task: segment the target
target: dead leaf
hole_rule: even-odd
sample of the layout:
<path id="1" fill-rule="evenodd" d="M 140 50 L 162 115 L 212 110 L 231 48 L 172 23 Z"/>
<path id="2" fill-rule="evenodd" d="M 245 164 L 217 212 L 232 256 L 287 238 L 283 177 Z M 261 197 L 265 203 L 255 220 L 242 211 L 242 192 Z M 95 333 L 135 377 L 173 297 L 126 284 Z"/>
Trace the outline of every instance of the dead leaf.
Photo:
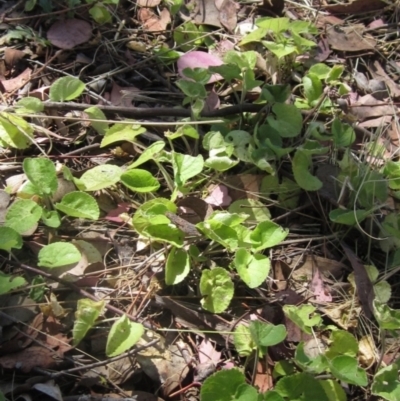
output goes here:
<path id="1" fill-rule="evenodd" d="M 400 86 L 393 81 L 386 73 L 384 69 L 382 67 L 378 60 L 376 60 L 371 64 L 369 66 L 369 70 L 374 78 L 382 81 L 386 84 L 390 91 L 390 93 L 393 98 L 399 98 L 400 96 Z"/>
<path id="2" fill-rule="evenodd" d="M 328 288 L 325 285 L 320 272 L 318 268 L 316 268 L 311 282 L 310 285 L 310 290 L 315 296 L 315 301 L 320 302 L 332 302 L 332 296 L 329 292 Z"/>
<path id="3" fill-rule="evenodd" d="M 376 46 L 376 40 L 370 36 L 363 35 L 364 27 L 363 25 L 352 25 L 350 26 L 342 27 L 334 26 L 328 29 L 327 30 L 327 38 L 328 42 L 333 49 L 346 52 L 358 52 L 371 50 L 372 52 Z"/>
<path id="4" fill-rule="evenodd" d="M 272 372 L 269 371 L 270 369 L 267 364 L 265 359 L 262 361 L 258 360 L 257 363 L 255 375 L 254 380 L 254 386 L 258 388 L 259 392 L 263 393 L 273 388 L 273 383 Z"/>
<path id="5" fill-rule="evenodd" d="M 205 101 L 205 105 L 203 109 L 204 112 L 210 112 L 214 110 L 218 110 L 220 107 L 220 100 L 218 95 L 213 88 L 208 94 L 208 95 Z"/>
<path id="6" fill-rule="evenodd" d="M 4 88 L 5 91 L 9 93 L 17 90 L 23 87 L 30 79 L 32 71 L 30 68 L 26 68 L 23 72 L 16 77 L 11 79 L 5 80 L 5 79 L 0 81 L 0 82 Z"/>
<path id="7" fill-rule="evenodd" d="M 6 47 L 4 51 L 4 59 L 7 66 L 10 69 L 16 66 L 22 58 L 28 55 L 24 52 L 11 47 Z"/>
<path id="8" fill-rule="evenodd" d="M 200 0 L 195 2 L 195 6 L 193 12 L 194 18 L 194 22 L 199 25 L 202 24 L 208 25 L 220 28 L 222 28 L 222 24 L 219 18 L 220 13 L 215 3 L 215 0 Z"/>
<path id="9" fill-rule="evenodd" d="M 61 391 L 58 385 L 56 385 L 54 380 L 50 380 L 45 383 L 37 383 L 33 385 L 33 389 L 42 393 L 48 396 L 48 398 L 53 399 L 57 401 L 63 401 L 63 397 L 62 396 Z"/>
<path id="10" fill-rule="evenodd" d="M 221 23 L 229 32 L 233 32 L 236 27 L 237 23 L 237 12 L 238 8 L 236 3 L 232 0 L 222 0 L 220 7 L 218 4 L 220 0 L 216 0 L 216 5 L 219 11 L 219 19 Z"/>
<path id="11" fill-rule="evenodd" d="M 47 33 L 47 37 L 51 44 L 59 48 L 64 49 L 71 49 L 78 45 L 85 43 L 89 41 L 92 35 L 92 29 L 90 23 L 83 20 L 77 19 L 68 19 L 66 20 L 56 21 L 49 29 Z"/>
<path id="12" fill-rule="evenodd" d="M 152 8 L 158 6 L 161 2 L 161 0 L 137 0 L 136 3 L 137 6 L 142 7 Z"/>
<path id="13" fill-rule="evenodd" d="M 188 220 L 190 223 L 195 224 L 208 218 L 213 212 L 213 208 L 207 203 L 203 199 L 197 198 L 193 196 L 189 196 L 179 200 L 176 205 L 180 208 L 178 215 Z M 196 214 L 196 219 L 188 216 L 184 213 L 180 213 L 183 212 L 183 209 L 186 209 L 186 214 L 188 209 Z"/>
<path id="14" fill-rule="evenodd" d="M 165 31 L 167 26 L 171 21 L 170 13 L 167 8 L 162 9 L 159 17 L 149 8 L 142 8 L 138 10 L 138 20 L 142 22 L 144 30 L 148 31 L 153 32 Z"/>
<path id="15" fill-rule="evenodd" d="M 248 174 L 243 174 L 239 175 L 232 175 L 226 178 L 224 183 L 228 186 L 229 190 L 229 194 L 233 201 L 240 199 L 258 199 L 259 197 L 260 186 L 261 182 L 264 177 L 262 175 Z"/>
<path id="16" fill-rule="evenodd" d="M 322 6 L 323 9 L 332 13 L 343 14 L 352 14 L 365 13 L 373 11 L 377 11 L 382 9 L 387 6 L 387 3 L 382 0 L 367 0 L 369 1 L 361 0 L 354 0 L 347 3 L 329 4 Z"/>
<path id="17" fill-rule="evenodd" d="M 55 353 L 45 348 L 38 346 L 33 346 L 19 352 L 7 355 L 0 357 L 0 366 L 4 369 L 19 369 L 24 373 L 28 373 L 34 368 L 49 369 L 53 369 L 57 367 L 57 362 L 54 358 Z"/>
<path id="18" fill-rule="evenodd" d="M 319 62 L 323 62 L 324 61 L 328 58 L 332 51 L 329 47 L 329 44 L 326 38 L 322 38 L 318 43 L 316 49 L 316 54 L 314 58 Z"/>
<path id="19" fill-rule="evenodd" d="M 228 195 L 228 189 L 225 185 L 219 184 L 213 187 L 211 194 L 205 198 L 204 201 L 209 204 L 216 206 L 223 207 L 229 206 L 232 202 L 232 198 Z"/>
<path id="20" fill-rule="evenodd" d="M 351 104 L 350 115 L 354 116 L 357 121 L 361 122 L 369 118 L 373 118 L 380 117 L 385 115 L 394 116 L 392 115 L 398 112 L 396 106 L 388 104 L 385 102 L 375 99 L 370 93 L 358 99 L 356 103 Z"/>
<path id="21" fill-rule="evenodd" d="M 372 283 L 362 262 L 354 253 L 350 248 L 342 243 L 342 247 L 354 271 L 355 282 L 357 290 L 359 300 L 366 317 L 371 319 L 372 315 L 373 307 L 372 303 L 374 298 L 374 291 Z"/>
<path id="22" fill-rule="evenodd" d="M 365 367 L 369 367 L 376 362 L 379 358 L 378 353 L 375 346 L 373 338 L 369 335 L 365 335 L 358 341 L 359 351 L 359 355 L 358 357 L 361 364 Z"/>

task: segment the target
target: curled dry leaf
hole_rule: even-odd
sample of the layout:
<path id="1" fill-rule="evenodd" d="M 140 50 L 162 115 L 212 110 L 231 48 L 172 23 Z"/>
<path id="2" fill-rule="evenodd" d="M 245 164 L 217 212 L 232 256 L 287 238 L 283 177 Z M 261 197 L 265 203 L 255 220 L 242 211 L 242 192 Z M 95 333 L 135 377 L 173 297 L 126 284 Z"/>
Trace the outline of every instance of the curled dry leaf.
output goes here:
<path id="1" fill-rule="evenodd" d="M 17 90 L 23 87 L 30 79 L 32 71 L 30 68 L 26 68 L 23 72 L 16 77 L 8 80 L 1 80 L 0 82 L 6 92 L 12 92 Z"/>
<path id="2" fill-rule="evenodd" d="M 185 54 L 180 57 L 177 62 L 178 72 L 181 77 L 186 78 L 183 72 L 184 69 L 188 68 L 192 69 L 197 68 L 207 68 L 211 66 L 219 66 L 223 64 L 223 61 L 218 57 L 205 52 L 199 51 L 193 51 Z M 222 79 L 221 75 L 217 74 L 213 74 L 208 82 L 209 83 L 215 82 Z"/>
<path id="3" fill-rule="evenodd" d="M 90 40 L 92 34 L 92 30 L 91 25 L 87 22 L 83 20 L 75 19 L 68 19 L 66 20 L 58 21 L 53 24 L 48 31 L 47 37 L 51 44 L 59 48 L 64 49 L 71 49 L 78 45 L 82 44 Z"/>
<path id="4" fill-rule="evenodd" d="M 136 3 L 137 6 L 142 7 L 152 8 L 158 6 L 161 2 L 161 0 L 137 0 Z"/>
<path id="5" fill-rule="evenodd" d="M 232 0 L 216 0 L 215 4 L 219 10 L 219 19 L 221 23 L 229 32 L 233 32 L 236 27 L 237 23 L 237 13 L 238 7 L 236 3 Z"/>
<path id="6" fill-rule="evenodd" d="M 333 49 L 341 51 L 350 52 L 358 52 L 371 50 L 372 52 L 376 46 L 376 40 L 369 36 L 363 35 L 364 26 L 360 24 L 358 25 L 354 25 L 347 27 L 340 27 L 334 26 L 327 30 L 327 38 L 328 42 Z"/>
<path id="7" fill-rule="evenodd" d="M 165 8 L 160 12 L 160 16 L 158 16 L 149 8 L 140 8 L 137 13 L 138 18 L 143 24 L 143 29 L 152 32 L 164 31 L 171 20 L 170 14 L 167 8 Z"/>

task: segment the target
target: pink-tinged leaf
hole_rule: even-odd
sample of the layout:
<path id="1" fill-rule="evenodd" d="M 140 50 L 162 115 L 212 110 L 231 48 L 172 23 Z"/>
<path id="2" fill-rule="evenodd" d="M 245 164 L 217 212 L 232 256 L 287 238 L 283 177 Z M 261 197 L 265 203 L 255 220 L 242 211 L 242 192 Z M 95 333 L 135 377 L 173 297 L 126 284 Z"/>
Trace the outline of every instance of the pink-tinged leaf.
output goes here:
<path id="1" fill-rule="evenodd" d="M 223 61 L 218 57 L 208 53 L 200 51 L 193 51 L 183 55 L 179 58 L 177 62 L 178 72 L 182 78 L 187 79 L 183 72 L 184 69 L 188 68 L 192 69 L 197 68 L 204 68 L 206 69 L 211 66 L 219 66 L 223 64 Z M 208 83 L 212 83 L 221 80 L 222 76 L 218 74 L 213 74 L 208 82 Z"/>
<path id="2" fill-rule="evenodd" d="M 199 362 L 202 363 L 210 362 L 211 361 L 215 363 L 215 364 L 219 363 L 221 355 L 221 352 L 216 351 L 213 345 L 209 340 L 205 339 L 206 340 L 203 340 L 199 346 Z"/>
<path id="3" fill-rule="evenodd" d="M 220 100 L 218 94 L 213 90 L 211 90 L 208 94 L 208 95 L 205 101 L 205 106 L 203 111 L 209 112 L 219 109 L 220 105 Z"/>
<path id="4" fill-rule="evenodd" d="M 228 195 L 228 188 L 225 186 L 220 184 L 216 186 L 208 197 L 204 199 L 205 202 L 212 205 L 223 207 L 229 206 L 232 202 L 232 198 Z"/>
<path id="5" fill-rule="evenodd" d="M 373 21 L 366 27 L 369 29 L 375 29 L 380 27 L 386 24 L 385 23 L 381 18 L 378 19 Z"/>
<path id="6" fill-rule="evenodd" d="M 110 211 L 105 218 L 106 220 L 117 223 L 122 223 L 125 221 L 119 217 L 120 215 L 124 213 L 128 213 L 129 210 L 131 205 L 128 203 L 121 203 L 120 205 L 119 203 L 117 208 Z"/>
<path id="7" fill-rule="evenodd" d="M 320 272 L 319 269 L 315 269 L 315 272 L 311 282 L 310 289 L 312 291 L 315 296 L 315 300 L 319 302 L 330 302 L 332 301 L 332 297 L 325 286 Z"/>
<path id="8" fill-rule="evenodd" d="M 66 20 L 58 21 L 53 24 L 50 28 L 47 33 L 47 37 L 51 44 L 59 48 L 64 49 L 71 49 L 78 45 L 85 43 L 90 40 L 92 34 L 92 30 L 91 25 L 87 22 L 83 20 L 75 19 L 68 19 Z"/>

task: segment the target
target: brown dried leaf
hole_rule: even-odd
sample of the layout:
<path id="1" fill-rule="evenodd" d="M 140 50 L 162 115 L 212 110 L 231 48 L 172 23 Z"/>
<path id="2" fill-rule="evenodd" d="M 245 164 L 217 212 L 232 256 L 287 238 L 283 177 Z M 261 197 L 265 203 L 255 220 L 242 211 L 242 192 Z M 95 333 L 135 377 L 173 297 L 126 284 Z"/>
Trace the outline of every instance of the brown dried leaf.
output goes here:
<path id="1" fill-rule="evenodd" d="M 373 77 L 374 78 L 382 81 L 386 84 L 390 91 L 391 96 L 394 98 L 399 98 L 400 96 L 400 86 L 393 81 L 386 73 L 384 69 L 382 67 L 378 60 L 375 60 L 372 65 L 369 66 L 369 69 Z"/>
<path id="2" fill-rule="evenodd" d="M 0 366 L 5 369 L 19 369 L 24 373 L 28 373 L 34 368 L 49 369 L 53 369 L 57 366 L 57 362 L 54 358 L 54 353 L 47 349 L 39 346 L 33 346 L 19 352 L 0 357 Z"/>
<path id="3" fill-rule="evenodd" d="M 332 13 L 343 14 L 354 14 L 363 13 L 380 10 L 384 8 L 387 4 L 382 0 L 367 0 L 369 1 L 361 0 L 353 0 L 348 3 L 332 4 L 326 5 L 321 8 Z"/>
<path id="4" fill-rule="evenodd" d="M 138 18 L 143 24 L 143 28 L 148 31 L 153 32 L 164 31 L 171 20 L 170 14 L 167 8 L 165 8 L 160 12 L 160 16 L 157 16 L 151 9 L 147 8 L 142 8 L 138 10 Z"/>
<path id="5" fill-rule="evenodd" d="M 397 112 L 397 108 L 393 105 L 390 105 L 385 102 L 375 99 L 371 94 L 367 94 L 359 99 L 357 102 L 352 104 L 350 111 L 357 121 L 361 122 L 369 118 L 373 118 L 380 117 L 386 115 L 393 116 L 393 114 Z"/>
<path id="6" fill-rule="evenodd" d="M 23 72 L 16 77 L 8 80 L 2 80 L 0 81 L 6 92 L 12 92 L 17 90 L 23 87 L 30 79 L 32 71 L 30 68 L 26 68 Z"/>
<path id="7" fill-rule="evenodd" d="M 219 19 L 221 23 L 229 32 L 233 32 L 236 27 L 237 23 L 237 12 L 238 8 L 236 3 L 232 0 L 223 0 L 221 6 L 219 7 L 217 3 L 218 0 L 216 0 L 216 5 L 219 10 Z"/>
<path id="8" fill-rule="evenodd" d="M 350 52 L 359 52 L 363 51 L 374 50 L 376 46 L 376 41 L 371 36 L 367 36 L 363 35 L 364 27 L 363 25 L 353 25 L 351 26 L 343 27 L 333 26 L 327 30 L 327 38 L 328 42 L 333 49 L 341 51 Z"/>
<path id="9" fill-rule="evenodd" d="M 359 300 L 363 310 L 367 318 L 371 318 L 373 309 L 372 303 L 374 298 L 374 291 L 372 283 L 362 262 L 347 245 L 341 244 L 350 263 L 353 268 L 354 272 L 355 282 L 357 290 Z"/>
<path id="10" fill-rule="evenodd" d="M 194 3 L 197 5 L 193 9 L 192 15 L 196 24 L 204 24 L 217 27 L 222 28 L 222 24 L 219 17 L 220 13 L 216 5 L 216 0 L 201 0 Z"/>
<path id="11" fill-rule="evenodd" d="M 49 29 L 47 33 L 47 37 L 51 44 L 59 48 L 64 49 L 71 49 L 78 45 L 85 43 L 89 41 L 92 35 L 92 30 L 91 25 L 87 22 L 83 20 L 77 19 L 68 19 L 66 20 L 56 21 Z"/>
<path id="12" fill-rule="evenodd" d="M 260 197 L 258 196 L 261 182 L 263 178 L 263 175 L 245 174 L 239 175 L 233 175 L 226 178 L 225 183 L 229 189 L 229 194 L 233 201 L 240 199 L 257 199 Z"/>
<path id="13" fill-rule="evenodd" d="M 7 66 L 10 69 L 17 65 L 21 59 L 25 56 L 26 56 L 26 53 L 20 50 L 15 49 L 10 47 L 6 47 L 4 53 L 4 59 Z"/>
<path id="14" fill-rule="evenodd" d="M 136 3 L 137 6 L 141 7 L 152 8 L 158 6 L 161 2 L 161 0 L 137 0 Z"/>

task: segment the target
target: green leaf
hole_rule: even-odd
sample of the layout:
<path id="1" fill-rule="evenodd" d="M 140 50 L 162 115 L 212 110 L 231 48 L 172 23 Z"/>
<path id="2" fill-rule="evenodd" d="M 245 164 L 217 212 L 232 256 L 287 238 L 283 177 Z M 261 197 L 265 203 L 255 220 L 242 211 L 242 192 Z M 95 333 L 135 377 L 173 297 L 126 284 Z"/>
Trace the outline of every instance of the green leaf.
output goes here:
<path id="1" fill-rule="evenodd" d="M 32 279 L 31 286 L 29 293 L 29 297 L 35 301 L 39 303 L 40 301 L 41 303 L 43 299 L 47 289 L 46 284 L 46 282 L 43 276 L 39 275 L 37 275 Z"/>
<path id="2" fill-rule="evenodd" d="M 312 175 L 309 171 L 310 166 L 312 165 L 311 156 L 303 149 L 298 149 L 295 154 L 293 158 L 292 165 L 293 173 L 297 184 L 303 189 L 309 191 L 316 191 L 322 188 L 322 182 L 316 177 Z"/>
<path id="3" fill-rule="evenodd" d="M 385 165 L 383 172 L 389 181 L 389 188 L 396 190 L 400 190 L 400 162 L 395 162 L 391 160 L 388 160 Z"/>
<path id="4" fill-rule="evenodd" d="M 356 137 L 354 129 L 348 124 L 342 122 L 337 118 L 335 118 L 332 124 L 332 129 L 331 127 L 333 138 L 333 142 L 335 146 L 341 148 L 348 147 L 354 142 Z"/>
<path id="5" fill-rule="evenodd" d="M 322 83 L 320 79 L 317 75 L 310 73 L 303 77 L 304 94 L 308 102 L 311 106 L 315 106 L 317 103 L 323 92 Z"/>
<path id="6" fill-rule="evenodd" d="M 90 299 L 85 298 L 78 300 L 77 306 L 77 310 L 75 314 L 76 319 L 74 323 L 73 332 L 73 342 L 76 346 L 84 338 L 86 334 L 94 325 L 99 316 L 103 313 L 105 306 L 105 300 L 98 301 L 94 301 Z"/>
<path id="7" fill-rule="evenodd" d="M 256 42 L 260 42 L 267 35 L 268 31 L 267 29 L 263 28 L 259 28 L 245 35 L 242 39 L 239 44 L 239 46 L 243 46 L 249 43 Z M 225 76 L 221 74 L 224 78 L 225 78 Z"/>
<path id="8" fill-rule="evenodd" d="M 21 276 L 17 276 L 9 275 L 1 271 L 0 272 L 0 295 L 6 294 L 7 293 L 13 290 L 26 284 L 27 284 L 26 280 L 22 277 Z"/>
<path id="9" fill-rule="evenodd" d="M 269 210 L 263 202 L 249 198 L 244 199 L 240 199 L 235 201 L 229 206 L 228 211 L 231 213 L 235 213 L 239 214 L 244 212 L 249 215 L 247 221 L 252 223 L 257 222 L 267 221 L 271 219 L 271 215 Z"/>
<path id="10" fill-rule="evenodd" d="M 4 225 L 13 229 L 22 235 L 30 230 L 36 226 L 41 217 L 42 213 L 42 208 L 35 202 L 31 200 L 25 199 L 27 200 L 22 199 L 15 202 L 10 206 L 7 212 Z"/>
<path id="11" fill-rule="evenodd" d="M 66 76 L 58 79 L 51 85 L 49 93 L 49 97 L 51 101 L 58 102 L 62 102 L 75 99 L 81 95 L 85 89 L 85 84 L 77 78 L 73 77 Z"/>
<path id="12" fill-rule="evenodd" d="M 381 304 L 374 300 L 373 303 L 373 309 L 374 315 L 381 329 L 392 330 L 398 330 L 400 327 L 400 310 L 393 309 L 389 307 L 389 306 L 385 304 Z"/>
<path id="13" fill-rule="evenodd" d="M 148 192 L 154 192 L 158 190 L 160 186 L 160 184 L 156 178 L 152 174 L 146 170 L 140 169 L 132 169 L 122 174 L 120 179 L 122 184 L 131 190 L 135 192 L 145 193 Z"/>
<path id="14" fill-rule="evenodd" d="M 121 175 L 123 172 L 121 168 L 117 166 L 108 164 L 97 166 L 85 172 L 77 182 L 76 181 L 78 188 L 87 191 L 96 191 L 107 188 L 116 184 L 120 179 Z"/>
<path id="15" fill-rule="evenodd" d="M 151 238 L 157 241 L 166 242 L 178 247 L 183 247 L 184 233 L 170 222 L 170 221 L 165 215 L 166 212 L 176 213 L 176 207 L 174 203 L 166 199 L 160 198 L 156 198 L 145 203 L 138 208 L 132 219 L 132 225 L 137 232 L 146 237 Z"/>
<path id="16" fill-rule="evenodd" d="M 176 183 L 178 187 L 182 187 L 189 179 L 201 173 L 203 169 L 204 165 L 204 161 L 202 155 L 199 155 L 195 157 L 189 155 L 185 155 L 180 153 L 173 153 L 173 158 L 174 178 Z"/>
<path id="17" fill-rule="evenodd" d="M 356 357 L 358 352 L 358 343 L 354 336 L 348 332 L 343 330 L 332 331 L 330 340 L 331 342 L 329 349 L 326 353 L 327 358 L 331 359 L 337 356 L 342 355 L 347 355 L 352 357 Z"/>
<path id="18" fill-rule="evenodd" d="M 256 225 L 258 226 L 254 229 L 251 234 L 251 239 L 254 243 L 253 250 L 258 251 L 275 246 L 282 242 L 286 238 L 289 233 L 289 230 L 283 228 L 277 224 L 271 221 L 264 221 Z"/>
<path id="19" fill-rule="evenodd" d="M 19 114 L 25 113 L 23 114 L 31 113 L 29 114 L 39 113 L 43 111 L 44 110 L 44 106 L 42 101 L 37 98 L 33 97 L 25 97 L 21 99 L 16 103 L 16 113 Z"/>
<path id="20" fill-rule="evenodd" d="M 246 379 L 242 372 L 237 369 L 231 369 L 227 370 L 222 370 L 208 377 L 204 382 L 200 389 L 200 401 L 229 401 L 238 400 L 235 396 L 239 388 L 244 384 L 246 384 Z M 254 401 L 250 399 L 249 401 Z"/>
<path id="21" fill-rule="evenodd" d="M 275 34 L 288 30 L 290 26 L 290 22 L 289 18 L 285 17 L 277 18 L 265 17 L 263 18 L 258 18 L 256 21 L 256 26 L 261 27 L 273 32 Z"/>
<path id="22" fill-rule="evenodd" d="M 327 361 L 323 353 L 323 349 L 316 348 L 320 345 L 313 340 L 308 340 L 313 342 L 312 347 L 318 349 L 312 351 L 312 355 L 307 354 L 304 349 L 305 347 L 303 342 L 299 343 L 296 348 L 294 362 L 304 371 L 313 374 L 319 374 L 327 370 L 328 366 Z M 313 354 L 317 352 L 319 353 L 317 355 Z"/>
<path id="23" fill-rule="evenodd" d="M 204 86 L 204 84 L 196 82 L 189 81 L 187 80 L 181 79 L 176 82 L 176 84 L 183 93 L 187 96 L 192 99 L 205 99 L 207 96 L 207 92 Z"/>
<path id="24" fill-rule="evenodd" d="M 314 377 L 306 373 L 298 373 L 293 375 L 285 377 L 279 380 L 274 389 L 276 391 L 282 396 L 289 400 L 301 400 L 330 401 L 321 384 L 320 385 L 320 380 L 315 379 Z"/>
<path id="25" fill-rule="evenodd" d="M 45 195 L 49 196 L 53 194 L 57 191 L 58 185 L 56 171 L 54 163 L 50 160 L 46 158 L 25 158 L 23 162 L 23 169 L 30 182 L 35 186 L 36 193 L 40 195 Z"/>
<path id="26" fill-rule="evenodd" d="M 86 193 L 78 191 L 74 191 L 67 194 L 62 198 L 61 202 L 55 205 L 56 209 L 59 210 L 69 216 L 73 217 L 89 219 L 94 220 L 98 220 L 100 213 L 99 207 L 95 199 L 90 195 Z"/>
<path id="27" fill-rule="evenodd" d="M 71 264 L 76 263 L 81 259 L 81 254 L 77 248 L 73 244 L 69 243 L 61 242 L 56 242 L 45 246 L 39 251 L 38 258 L 38 266 L 42 267 L 53 268 L 67 265 Z"/>
<path id="28" fill-rule="evenodd" d="M 235 329 L 233 337 L 235 349 L 241 357 L 247 356 L 251 355 L 252 351 L 257 347 L 251 335 L 249 327 L 243 324 L 239 324 Z"/>
<path id="29" fill-rule="evenodd" d="M 146 132 L 146 129 L 139 124 L 132 122 L 132 124 L 117 123 L 112 126 L 106 130 L 105 135 L 101 142 L 100 147 L 104 147 L 114 143 L 123 141 L 134 142 L 135 138 L 142 133 Z"/>
<path id="30" fill-rule="evenodd" d="M 204 165 L 204 166 L 215 170 L 215 171 L 222 172 L 226 171 L 232 168 L 238 164 L 239 162 L 238 160 L 234 160 L 230 157 L 228 156 L 212 156 L 205 160 Z"/>
<path id="31" fill-rule="evenodd" d="M 308 334 L 312 334 L 311 327 L 319 326 L 322 322 L 322 317 L 318 314 L 314 314 L 316 308 L 311 305 L 302 305 L 298 307 L 294 305 L 284 305 L 283 310 L 286 316 L 291 320 L 298 326 L 299 326 L 301 330 Z"/>
<path id="32" fill-rule="evenodd" d="M 128 350 L 137 343 L 142 336 L 144 332 L 144 328 L 142 324 L 130 321 L 126 315 L 123 315 L 113 324 L 110 330 L 107 340 L 106 351 L 106 355 L 109 357 L 113 357 L 119 355 Z"/>
<path id="33" fill-rule="evenodd" d="M 33 135 L 34 129 L 29 123 L 19 116 L 10 114 L 11 113 L 2 112 L 4 113 L 0 113 L 0 145 L 2 141 L 5 144 L 2 146 L 8 146 L 19 149 L 25 149 L 30 146 L 33 142 Z"/>
<path id="34" fill-rule="evenodd" d="M 359 209 L 354 211 L 355 210 L 338 209 L 334 209 L 329 213 L 329 217 L 332 222 L 351 226 L 355 225 L 361 222 L 371 214 L 371 212 L 366 210 Z"/>
<path id="35" fill-rule="evenodd" d="M 301 133 L 303 120 L 301 113 L 294 105 L 285 104 L 281 103 L 277 103 L 273 105 L 272 110 L 275 116 L 269 115 L 267 119 L 268 124 L 278 132 L 281 137 L 288 138 L 292 138 L 297 136 Z"/>
<path id="36" fill-rule="evenodd" d="M 270 269 L 270 261 L 268 257 L 264 255 L 260 254 L 255 254 L 253 255 L 245 249 L 241 248 L 236 251 L 235 258 L 233 263 L 241 279 L 247 284 L 249 288 L 255 288 L 261 285 L 265 281 L 268 276 Z"/>
<path id="37" fill-rule="evenodd" d="M 61 220 L 60 216 L 58 212 L 54 210 L 49 210 L 43 209 L 41 219 L 43 223 L 49 227 L 54 228 L 59 228 L 61 224 Z"/>
<path id="38" fill-rule="evenodd" d="M 166 263 L 165 272 L 165 281 L 166 285 L 173 285 L 177 284 L 181 282 L 186 278 L 190 271 L 190 260 L 188 252 L 186 250 L 180 249 L 173 247 L 169 253 Z"/>
<path id="39" fill-rule="evenodd" d="M 200 291 L 203 298 L 201 301 L 203 308 L 213 313 L 221 313 L 228 307 L 232 299 L 234 292 L 234 286 L 229 274 L 223 267 L 217 267 L 211 270 L 206 269 L 202 271 L 202 275 L 200 281 Z"/>
<path id="40" fill-rule="evenodd" d="M 326 77 L 326 82 L 329 83 L 337 81 L 342 75 L 344 71 L 344 65 L 334 65 L 331 69 L 327 78 Z"/>
<path id="41" fill-rule="evenodd" d="M 279 43 L 271 41 L 262 41 L 262 44 L 275 55 L 276 55 L 278 59 L 281 59 L 286 56 L 295 53 L 297 53 L 297 48 L 293 44 L 285 43 Z"/>
<path id="42" fill-rule="evenodd" d="M 23 244 L 22 238 L 20 234 L 16 231 L 13 229 L 9 227 L 0 226 L 0 249 L 10 252 L 12 248 L 19 249 L 21 249 Z"/>
<path id="43" fill-rule="evenodd" d="M 112 17 L 110 13 L 107 8 L 102 5 L 101 3 L 98 3 L 89 9 L 89 13 L 95 22 L 99 24 L 103 24 L 108 23 L 112 21 Z"/>
<path id="44" fill-rule="evenodd" d="M 144 163 L 150 160 L 157 160 L 157 157 L 159 153 L 163 150 L 165 146 L 165 142 L 163 141 L 157 141 L 146 148 L 143 152 L 132 164 L 128 166 L 128 170 L 135 168 Z"/>
<path id="45" fill-rule="evenodd" d="M 396 362 L 388 366 L 382 368 L 376 373 L 374 378 L 371 389 L 372 394 L 381 397 L 386 400 L 391 401 L 400 401 L 400 384 L 398 372 L 400 368 L 399 361 Z"/>
<path id="46" fill-rule="evenodd" d="M 236 79 L 240 79 L 241 77 L 241 70 L 237 65 L 233 64 L 224 64 L 222 65 L 209 67 L 209 71 L 213 73 L 219 74 L 228 82 L 230 82 Z"/>
<path id="47" fill-rule="evenodd" d="M 321 63 L 317 63 L 310 67 L 309 72 L 310 73 L 317 77 L 318 79 L 323 80 L 327 78 L 330 73 L 332 69 L 328 66 L 325 64 Z"/>
<path id="48" fill-rule="evenodd" d="M 321 385 L 325 392 L 329 400 L 330 401 L 347 401 L 347 397 L 345 392 L 343 388 L 337 381 L 331 380 L 319 380 L 319 384 Z"/>
<path id="49" fill-rule="evenodd" d="M 271 390 L 270 390 L 265 393 L 261 395 L 259 395 L 259 401 L 285 401 L 279 394 L 278 392 Z"/>
<path id="50" fill-rule="evenodd" d="M 365 370 L 357 366 L 357 358 L 345 355 L 335 357 L 335 358 L 330 361 L 330 369 L 333 375 L 338 379 L 351 384 L 364 387 L 368 385 L 368 379 Z"/>
<path id="51" fill-rule="evenodd" d="M 109 125 L 107 121 L 107 117 L 105 115 L 102 110 L 95 106 L 91 106 L 83 111 L 89 116 L 91 125 L 97 133 L 104 136 L 109 127 Z M 102 121 L 95 121 L 97 120 L 104 120 Z"/>
<path id="52" fill-rule="evenodd" d="M 266 348 L 280 343 L 285 339 L 287 334 L 286 329 L 284 325 L 275 325 L 267 323 L 261 322 L 256 320 L 250 322 L 249 327 L 250 332 L 253 340 L 259 350 L 261 357 L 266 353 Z"/>

